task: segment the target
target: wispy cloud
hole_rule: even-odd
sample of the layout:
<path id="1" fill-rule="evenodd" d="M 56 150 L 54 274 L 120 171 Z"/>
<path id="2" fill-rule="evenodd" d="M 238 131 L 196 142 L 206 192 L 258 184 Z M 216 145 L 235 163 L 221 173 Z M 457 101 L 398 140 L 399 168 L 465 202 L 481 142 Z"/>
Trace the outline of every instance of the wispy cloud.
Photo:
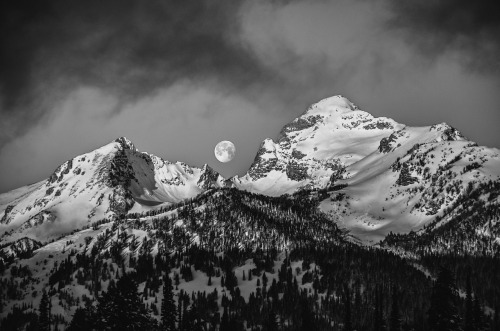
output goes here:
<path id="1" fill-rule="evenodd" d="M 218 139 L 232 139 L 237 142 L 238 156 L 225 174 L 242 173 L 247 168 L 260 141 L 279 132 L 280 127 L 301 113 L 309 104 L 334 94 L 344 94 L 362 108 L 377 116 L 387 116 L 409 125 L 426 125 L 447 121 L 481 144 L 500 145 L 500 135 L 496 129 L 500 114 L 500 73 L 498 69 L 500 46 L 497 3 L 490 0 L 475 3 L 463 0 L 403 1 L 338 0 L 334 1 L 173 0 L 110 0 L 106 1 L 21 0 L 1 3 L 0 8 L 0 164 L 0 191 L 42 178 L 68 158 L 97 146 L 119 135 L 129 135 L 140 147 L 169 159 L 187 161 L 199 165 L 207 162 Z M 175 147 L 175 137 L 183 137 L 186 147 Z M 27 162 L 20 168 L 18 159 Z"/>

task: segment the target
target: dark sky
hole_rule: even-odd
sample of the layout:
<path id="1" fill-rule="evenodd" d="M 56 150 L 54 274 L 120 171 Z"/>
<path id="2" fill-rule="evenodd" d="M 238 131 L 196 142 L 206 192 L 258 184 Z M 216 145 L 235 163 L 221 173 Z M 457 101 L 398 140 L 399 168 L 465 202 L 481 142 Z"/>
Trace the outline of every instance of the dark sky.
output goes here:
<path id="1" fill-rule="evenodd" d="M 406 124 L 416 126 L 447 122 L 481 145 L 500 148 L 500 26 L 498 1 L 432 0 L 427 1 L 349 0 L 334 1 L 192 0 L 163 1 L 157 0 L 80 0 L 19 0 L 0 3 L 0 193 L 48 177 L 57 166 L 66 160 L 99 147 L 120 136 L 128 136 L 140 149 L 173 161 L 183 161 L 196 166 L 207 163 L 227 177 L 244 173 L 251 163 L 262 139 L 277 136 L 281 127 L 303 112 L 309 104 L 340 93 L 374 116 L 386 116 Z M 219 140 L 232 140 L 238 152 L 232 163 L 220 164 L 213 155 L 214 147 Z"/>

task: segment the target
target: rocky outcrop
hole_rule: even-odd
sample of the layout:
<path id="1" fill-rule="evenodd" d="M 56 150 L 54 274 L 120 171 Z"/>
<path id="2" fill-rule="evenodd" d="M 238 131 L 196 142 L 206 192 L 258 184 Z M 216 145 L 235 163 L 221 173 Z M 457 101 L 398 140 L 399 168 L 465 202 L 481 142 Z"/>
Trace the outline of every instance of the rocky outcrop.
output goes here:
<path id="1" fill-rule="evenodd" d="M 205 190 L 215 187 L 220 175 L 213 169 L 209 166 L 205 164 L 203 168 L 202 169 L 201 174 L 197 183 L 198 187 L 199 187 Z"/>

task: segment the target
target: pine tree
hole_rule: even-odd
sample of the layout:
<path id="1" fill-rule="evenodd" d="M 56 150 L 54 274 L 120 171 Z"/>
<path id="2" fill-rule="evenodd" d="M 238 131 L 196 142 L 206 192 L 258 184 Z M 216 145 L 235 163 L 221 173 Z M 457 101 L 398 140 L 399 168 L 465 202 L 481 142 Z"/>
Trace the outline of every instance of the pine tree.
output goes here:
<path id="1" fill-rule="evenodd" d="M 398 301 L 398 297 L 397 288 L 395 284 L 393 284 L 392 289 L 392 304 L 391 308 L 390 325 L 390 331 L 400 331 L 401 329 L 401 324 L 399 308 Z"/>
<path id="2" fill-rule="evenodd" d="M 473 324 L 473 309 L 472 292 L 471 287 L 470 272 L 467 276 L 466 283 L 466 295 L 465 320 L 465 324 L 464 331 L 474 331 Z"/>
<path id="3" fill-rule="evenodd" d="M 38 315 L 35 315 L 34 317 L 28 325 L 25 330 L 26 331 L 40 331 L 39 320 Z"/>
<path id="4" fill-rule="evenodd" d="M 386 329 L 386 323 L 384 317 L 384 310 L 383 305 L 382 290 L 380 286 L 377 286 L 375 290 L 376 295 L 375 298 L 375 302 L 374 323 L 374 331 L 385 331 Z"/>
<path id="5" fill-rule="evenodd" d="M 91 330 L 92 326 L 88 315 L 87 317 L 87 313 L 86 309 L 82 308 L 78 308 L 73 316 L 72 320 L 67 330 L 65 331 L 82 331 Z"/>
<path id="6" fill-rule="evenodd" d="M 265 323 L 264 327 L 264 331 L 278 331 L 279 329 L 279 327 L 276 314 L 274 311 L 274 309 L 271 309 L 267 317 L 266 323 Z"/>
<path id="7" fill-rule="evenodd" d="M 303 299 L 301 303 L 302 311 L 302 322 L 300 330 L 303 331 L 308 331 L 315 330 L 316 328 L 314 317 L 314 316 L 309 307 L 308 303 L 306 299 Z"/>
<path id="8" fill-rule="evenodd" d="M 344 285 L 344 329 L 342 329 L 346 331 L 350 331 L 352 330 L 351 309 L 351 298 L 349 286 L 347 285 L 348 284 Z"/>
<path id="9" fill-rule="evenodd" d="M 189 307 L 190 308 L 184 310 L 183 315 L 184 317 L 182 321 L 182 326 L 179 328 L 184 331 L 193 331 L 194 329 L 196 316 L 194 308 L 194 304 Z M 186 307 L 186 306 L 187 305 L 183 306 Z"/>
<path id="10" fill-rule="evenodd" d="M 460 322 L 457 310 L 456 302 L 458 297 L 458 291 L 456 287 L 454 279 L 450 271 L 444 268 L 441 268 L 437 279 L 434 284 L 431 299 L 431 305 L 429 311 L 429 324 L 430 330 L 437 331 L 456 331 L 461 330 Z"/>
<path id="11" fill-rule="evenodd" d="M 220 331 L 230 331 L 229 328 L 229 319 L 227 309 L 227 307 L 224 307 L 223 313 L 220 325 Z"/>
<path id="12" fill-rule="evenodd" d="M 162 330 L 169 331 L 174 331 L 176 328 L 176 308 L 175 303 L 173 297 L 173 290 L 172 281 L 168 275 L 164 277 L 162 306 L 161 310 L 161 314 Z"/>
<path id="13" fill-rule="evenodd" d="M 99 300 L 96 317 L 96 323 L 99 329 L 110 330 L 142 330 L 152 329 L 156 326 L 144 306 L 137 291 L 137 284 L 129 274 L 124 274 L 113 288 L 109 289 Z"/>
<path id="14" fill-rule="evenodd" d="M 47 294 L 45 290 L 43 290 L 43 292 L 39 308 L 39 330 L 42 331 L 50 331 L 50 321 L 49 317 L 50 313 L 49 306 L 49 299 Z"/>
<path id="15" fill-rule="evenodd" d="M 483 311 L 480 302 L 479 298 L 476 295 L 473 301 L 473 330 L 483 330 Z"/>
<path id="16" fill-rule="evenodd" d="M 381 331 L 381 313 L 382 315 L 380 304 L 379 291 L 378 286 L 375 291 L 375 297 L 374 316 L 374 331 Z"/>
<path id="17" fill-rule="evenodd" d="M 492 325 L 492 330 L 500 330 L 500 310 L 497 304 L 495 311 L 493 320 Z"/>
<path id="18" fill-rule="evenodd" d="M 183 309 L 182 306 L 183 306 L 182 293 L 183 293 L 182 290 L 181 291 L 179 294 L 177 309 L 177 313 L 178 319 L 179 330 L 181 330 L 182 322 L 184 316 L 182 314 Z"/>

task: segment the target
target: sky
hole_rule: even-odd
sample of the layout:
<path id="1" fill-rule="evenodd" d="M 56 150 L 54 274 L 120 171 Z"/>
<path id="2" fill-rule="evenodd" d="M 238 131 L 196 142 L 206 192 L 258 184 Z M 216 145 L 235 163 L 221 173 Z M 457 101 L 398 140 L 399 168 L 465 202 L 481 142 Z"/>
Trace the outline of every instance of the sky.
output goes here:
<path id="1" fill-rule="evenodd" d="M 196 167 L 207 163 L 226 177 L 245 174 L 264 138 L 275 138 L 283 126 L 305 111 L 308 106 L 326 97 L 341 94 L 374 116 L 385 116 L 413 127 L 446 122 L 480 145 L 500 148 L 500 25 L 498 1 L 434 0 L 425 1 L 355 0 L 266 0 L 147 0 L 73 0 L 19 0 L 0 3 L 0 193 L 47 178 L 63 162 L 126 135 L 140 149 L 172 161 L 182 161 Z M 220 140 L 231 140 L 237 148 L 234 160 L 224 164 L 215 160 L 214 147 Z"/>

